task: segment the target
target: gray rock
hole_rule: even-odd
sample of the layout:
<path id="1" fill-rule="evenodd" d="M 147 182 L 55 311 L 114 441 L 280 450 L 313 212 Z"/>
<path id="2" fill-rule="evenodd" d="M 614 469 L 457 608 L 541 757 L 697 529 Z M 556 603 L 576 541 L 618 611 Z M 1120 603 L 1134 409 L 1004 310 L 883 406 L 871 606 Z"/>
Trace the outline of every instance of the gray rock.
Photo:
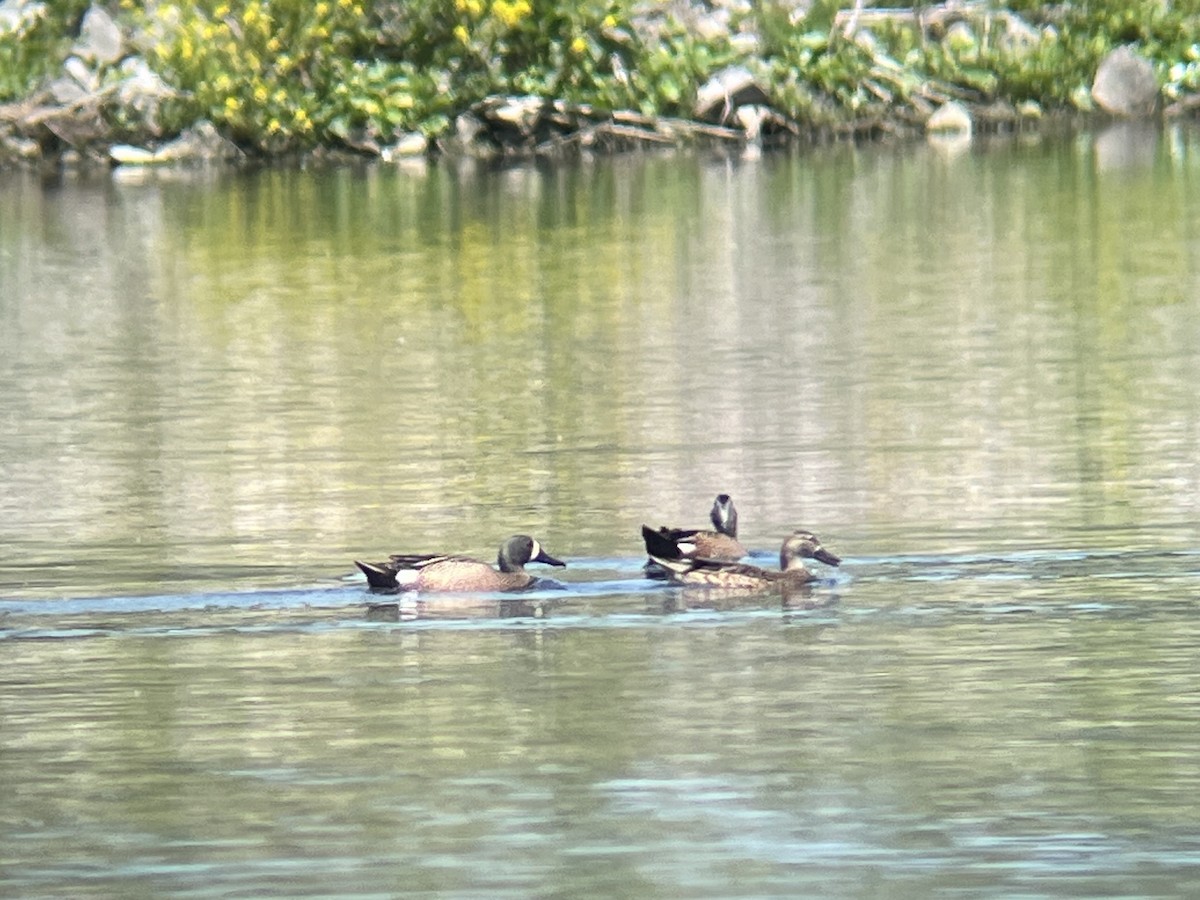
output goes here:
<path id="1" fill-rule="evenodd" d="M 724 124 L 734 121 L 737 108 L 750 105 L 770 106 L 770 99 L 749 70 L 741 66 L 731 66 L 717 72 L 699 89 L 693 112 L 696 119 Z"/>
<path id="2" fill-rule="evenodd" d="M 489 98 L 476 106 L 475 111 L 494 122 L 509 126 L 524 137 L 533 133 L 541 116 L 545 102 L 542 98 L 535 96 L 506 96 L 499 98 Z"/>
<path id="3" fill-rule="evenodd" d="M 1057 33 L 1052 26 L 1048 26 L 1045 31 L 1041 31 L 1014 14 L 1009 13 L 1002 18 L 1002 27 L 997 39 L 997 45 L 1003 52 L 1017 56 L 1025 56 L 1046 39 L 1057 39 Z"/>
<path id="4" fill-rule="evenodd" d="M 243 153 L 236 145 L 222 137 L 211 122 L 203 121 L 182 134 L 175 140 L 154 151 L 141 147 L 118 144 L 109 149 L 109 158 L 113 163 L 130 166 L 143 166 L 177 164 L 192 164 L 231 161 L 242 157 Z"/>
<path id="5" fill-rule="evenodd" d="M 145 148 L 124 144 L 116 144 L 109 148 L 109 157 L 114 164 L 142 166 L 155 164 L 159 162 L 154 152 Z"/>
<path id="6" fill-rule="evenodd" d="M 221 136 L 213 124 L 206 119 L 184 132 L 175 140 L 163 146 L 155 155 L 157 161 L 170 163 L 229 161 L 242 157 L 243 153 L 236 145 Z"/>
<path id="7" fill-rule="evenodd" d="M 74 54 L 86 60 L 90 60 L 99 65 L 108 65 L 114 63 L 124 55 L 124 41 L 120 30 L 109 14 L 99 7 L 93 6 L 85 14 L 82 22 L 80 37 L 73 49 Z"/>
<path id="8" fill-rule="evenodd" d="M 729 37 L 730 47 L 739 55 L 745 57 L 757 56 L 762 54 L 762 40 L 760 36 L 751 32 L 740 32 Z"/>
<path id="9" fill-rule="evenodd" d="M 735 114 L 735 122 L 743 131 L 749 145 L 762 145 L 773 139 L 782 135 L 796 136 L 799 132 L 797 125 L 770 107 L 754 104 L 739 106 Z"/>
<path id="10" fill-rule="evenodd" d="M 963 134 L 970 135 L 973 128 L 973 122 L 970 112 L 961 103 L 950 101 L 945 103 L 934 112 L 927 121 L 925 126 L 928 133 L 947 134 Z"/>
<path id="11" fill-rule="evenodd" d="M 478 140 L 480 135 L 484 130 L 484 124 L 481 119 L 472 113 L 468 112 L 457 116 L 454 121 L 454 132 L 452 140 L 457 145 L 464 148 L 472 147 Z"/>
<path id="12" fill-rule="evenodd" d="M 428 152 L 429 146 L 428 139 L 419 132 L 406 133 L 392 146 L 384 148 L 381 155 L 385 161 L 423 156 Z"/>
<path id="13" fill-rule="evenodd" d="M 46 86 L 55 103 L 61 106 L 68 106 L 81 101 L 91 93 L 72 76 L 64 76 L 55 79 Z"/>
<path id="14" fill-rule="evenodd" d="M 100 85 L 99 77 L 89 68 L 79 56 L 71 56 L 65 61 L 63 66 L 64 72 L 80 86 L 86 93 L 91 93 L 97 90 Z"/>
<path id="15" fill-rule="evenodd" d="M 6 156 L 29 161 L 36 160 L 41 154 L 41 146 L 31 138 L 13 134 L 11 135 L 0 134 L 0 160 Z"/>
<path id="16" fill-rule="evenodd" d="M 736 112 L 736 121 L 745 133 L 747 140 L 752 143 L 761 143 L 764 123 L 771 114 L 769 107 L 757 105 L 746 105 L 738 108 Z"/>
<path id="17" fill-rule="evenodd" d="M 1159 90 L 1152 64 L 1129 46 L 1124 45 L 1110 52 L 1099 65 L 1091 90 L 1092 97 L 1099 107 L 1112 115 L 1133 118 L 1144 118 L 1153 114 L 1157 104 Z"/>
<path id="18" fill-rule="evenodd" d="M 1031 100 L 1025 100 L 1017 105 L 1016 111 L 1022 119 L 1031 120 L 1037 120 L 1043 118 L 1043 110 L 1041 106 L 1037 101 Z"/>
<path id="19" fill-rule="evenodd" d="M 154 133 L 158 133 L 158 112 L 163 101 L 175 97 L 177 92 L 163 81 L 160 76 L 153 72 L 142 58 L 132 57 L 123 61 L 120 67 L 121 80 L 118 85 L 116 95 L 117 103 L 133 117 L 147 126 Z"/>
<path id="20" fill-rule="evenodd" d="M 30 0 L 4 0 L 0 5 L 0 34 L 16 34 L 18 37 L 48 15 L 46 4 L 42 2 L 30 2 Z"/>
<path id="21" fill-rule="evenodd" d="M 729 16 L 726 10 L 720 10 L 698 16 L 692 26 L 692 30 L 704 41 L 708 42 L 730 38 Z"/>

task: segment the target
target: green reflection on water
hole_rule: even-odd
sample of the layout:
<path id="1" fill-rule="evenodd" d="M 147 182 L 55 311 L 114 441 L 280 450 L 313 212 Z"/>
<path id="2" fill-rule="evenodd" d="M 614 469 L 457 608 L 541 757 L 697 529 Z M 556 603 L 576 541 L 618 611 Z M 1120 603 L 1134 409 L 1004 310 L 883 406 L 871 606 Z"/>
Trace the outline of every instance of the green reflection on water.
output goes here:
<path id="1" fill-rule="evenodd" d="M 1085 529 L 1091 542 L 1142 543 L 1142 525 L 1169 530 L 1190 521 L 1195 488 L 1197 350 L 1194 150 L 1188 133 L 1173 133 L 1117 169 L 1101 142 L 992 144 L 952 159 L 927 148 L 844 148 L 744 162 L 694 157 L 634 157 L 553 168 L 388 168 L 68 183 L 51 192 L 9 176 L 0 222 L 4 434 L 0 454 L 9 491 L 0 504 L 0 539 L 13 549 L 6 593 L 43 594 L 143 590 L 173 577 L 201 584 L 222 566 L 240 567 L 249 583 L 289 583 L 340 574 L 353 556 L 403 550 L 462 550 L 491 556 L 505 534 L 529 530 L 562 555 L 637 554 L 640 522 L 699 524 L 714 492 L 734 493 L 751 545 L 773 551 L 782 533 L 803 524 L 849 552 L 1074 544 Z"/>

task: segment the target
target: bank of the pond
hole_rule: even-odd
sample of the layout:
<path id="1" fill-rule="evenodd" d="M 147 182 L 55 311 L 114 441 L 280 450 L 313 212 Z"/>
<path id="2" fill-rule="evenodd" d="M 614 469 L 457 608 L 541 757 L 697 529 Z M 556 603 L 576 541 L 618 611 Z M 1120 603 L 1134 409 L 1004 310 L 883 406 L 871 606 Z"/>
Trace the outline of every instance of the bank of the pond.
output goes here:
<path id="1" fill-rule="evenodd" d="M 416 0 L 410 3 L 273 1 L 89 5 L 79 0 L 6 0 L 0 4 L 0 61 L 9 63 L 0 93 L 0 165 L 68 166 L 194 164 L 317 157 L 546 156 L 705 144 L 735 147 L 1018 130 L 1103 117 L 1187 117 L 1200 105 L 1200 21 L 1167 3 L 1093 4 L 1081 12 L 1069 4 L 955 2 L 904 9 L 871 9 L 858 1 L 752 4 L 739 0 L 661 4 L 617 2 L 575 4 L 568 11 L 547 0 Z"/>

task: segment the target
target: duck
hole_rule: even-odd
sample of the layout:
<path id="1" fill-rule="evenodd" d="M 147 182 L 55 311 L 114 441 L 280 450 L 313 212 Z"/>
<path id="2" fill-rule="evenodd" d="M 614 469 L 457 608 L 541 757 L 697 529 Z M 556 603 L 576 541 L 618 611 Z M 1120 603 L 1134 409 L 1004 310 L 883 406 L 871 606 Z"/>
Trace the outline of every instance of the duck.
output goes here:
<path id="1" fill-rule="evenodd" d="M 685 558 L 696 557 L 710 560 L 736 562 L 748 554 L 748 549 L 737 540 L 738 524 L 738 513 L 730 495 L 723 492 L 716 497 L 709 515 L 715 530 L 673 528 L 665 526 L 658 529 L 656 534 L 675 544 L 681 556 Z M 647 575 L 651 577 L 661 576 L 662 570 L 652 564 L 647 564 Z M 647 541 L 647 550 L 653 558 L 649 541 Z"/>
<path id="2" fill-rule="evenodd" d="M 680 543 L 670 540 L 668 535 L 643 525 L 643 537 L 652 560 L 664 569 L 673 582 L 685 585 L 701 585 L 743 590 L 765 590 L 779 586 L 794 587 L 815 582 L 819 577 L 806 567 L 804 560 L 812 558 L 831 566 L 840 566 L 841 559 L 823 547 L 817 536 L 810 531 L 799 529 L 788 535 L 781 545 L 779 571 L 734 561 L 710 559 L 686 555 Z"/>
<path id="3" fill-rule="evenodd" d="M 546 552 L 539 541 L 528 535 L 518 534 L 510 537 L 500 545 L 497 562 L 498 569 L 483 561 L 466 556 L 441 554 L 393 554 L 385 562 L 371 563 L 355 560 L 355 565 L 365 574 L 371 590 L 389 592 L 409 590 L 432 592 L 511 592 L 531 589 L 540 579 L 524 570 L 525 565 L 535 562 L 556 567 L 565 567 L 566 563 Z"/>

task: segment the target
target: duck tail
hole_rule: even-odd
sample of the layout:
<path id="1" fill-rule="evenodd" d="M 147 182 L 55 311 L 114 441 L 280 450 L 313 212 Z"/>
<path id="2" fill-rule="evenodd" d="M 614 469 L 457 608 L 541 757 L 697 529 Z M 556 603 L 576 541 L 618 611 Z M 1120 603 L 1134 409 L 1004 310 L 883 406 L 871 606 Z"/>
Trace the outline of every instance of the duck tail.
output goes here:
<path id="1" fill-rule="evenodd" d="M 364 573 L 371 588 L 396 590 L 398 586 L 396 572 L 379 565 L 355 560 L 355 565 Z"/>
<path id="2" fill-rule="evenodd" d="M 673 560 L 680 559 L 683 555 L 677 541 L 672 538 L 669 529 L 664 528 L 655 530 L 643 525 L 642 534 L 647 554 L 653 558 Z"/>

